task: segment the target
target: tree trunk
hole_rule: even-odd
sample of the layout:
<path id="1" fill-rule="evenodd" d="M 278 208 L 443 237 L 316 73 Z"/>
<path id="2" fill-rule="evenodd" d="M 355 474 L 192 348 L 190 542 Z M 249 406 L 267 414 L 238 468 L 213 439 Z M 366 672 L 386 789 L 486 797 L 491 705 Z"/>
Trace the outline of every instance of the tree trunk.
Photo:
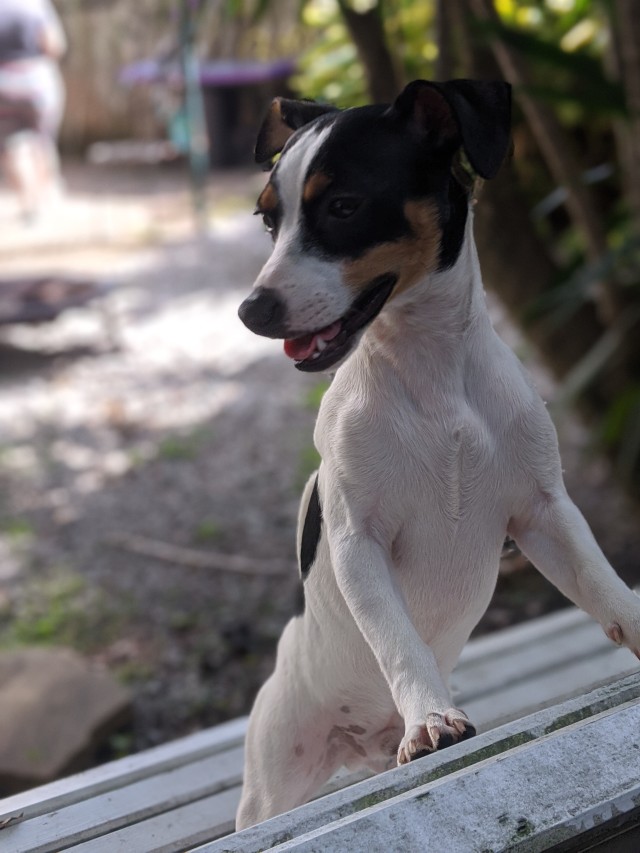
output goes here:
<path id="1" fill-rule="evenodd" d="M 374 103 L 391 103 L 399 93 L 401 84 L 386 38 L 382 13 L 382 5 L 380 1 L 368 11 L 360 13 L 352 9 L 345 0 L 338 0 L 339 8 L 364 68 L 370 97 Z"/>
<path id="2" fill-rule="evenodd" d="M 436 62 L 435 74 L 438 81 L 444 81 L 449 79 L 454 76 L 454 63 L 452 37 L 451 3 L 446 0 L 437 0 L 436 15 L 436 25 L 438 54 Z"/>

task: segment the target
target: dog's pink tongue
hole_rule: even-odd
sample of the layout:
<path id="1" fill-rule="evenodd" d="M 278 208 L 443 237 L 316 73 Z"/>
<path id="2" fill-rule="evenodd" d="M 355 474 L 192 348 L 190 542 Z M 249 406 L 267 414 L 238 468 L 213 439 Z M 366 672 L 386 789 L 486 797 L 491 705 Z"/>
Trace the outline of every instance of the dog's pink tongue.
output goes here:
<path id="1" fill-rule="evenodd" d="M 284 349 L 285 353 L 288 357 L 297 361 L 303 360 L 310 356 L 316 349 L 316 334 L 310 334 L 294 339 L 285 339 L 284 344 Z"/>
<path id="2" fill-rule="evenodd" d="M 297 361 L 301 361 L 311 356 L 317 350 L 317 340 L 329 341 L 335 337 L 339 332 L 342 324 L 338 321 L 315 333 L 310 333 L 294 339 L 285 339 L 284 344 L 284 349 L 285 353 L 288 357 Z"/>

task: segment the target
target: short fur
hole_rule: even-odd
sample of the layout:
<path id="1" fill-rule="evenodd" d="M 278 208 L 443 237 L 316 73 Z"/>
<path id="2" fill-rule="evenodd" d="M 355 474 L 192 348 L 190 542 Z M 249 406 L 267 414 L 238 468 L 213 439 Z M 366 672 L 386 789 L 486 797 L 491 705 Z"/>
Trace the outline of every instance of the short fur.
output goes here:
<path id="1" fill-rule="evenodd" d="M 614 573 L 564 488 L 555 432 L 544 405 L 516 357 L 495 334 L 488 316 L 473 235 L 468 193 L 455 177 L 454 161 L 461 146 L 476 173 L 492 178 L 509 146 L 509 91 L 505 84 L 417 81 L 406 88 L 392 107 L 370 107 L 339 112 L 302 102 L 274 106 L 260 136 L 259 159 L 267 159 L 283 146 L 262 211 L 274 238 L 274 250 L 239 314 L 258 333 L 283 338 L 299 370 L 338 369 L 320 407 L 314 438 L 323 462 L 305 489 L 300 510 L 298 546 L 305 578 L 305 610 L 287 624 L 279 644 L 275 671 L 257 696 L 248 729 L 244 786 L 237 822 L 240 829 L 306 802 L 340 765 L 384 770 L 473 735 L 473 725 L 450 699 L 448 680 L 468 636 L 488 606 L 496 583 L 501 548 L 507 534 L 561 591 L 600 622 L 610 638 L 640 654 L 640 600 Z"/>

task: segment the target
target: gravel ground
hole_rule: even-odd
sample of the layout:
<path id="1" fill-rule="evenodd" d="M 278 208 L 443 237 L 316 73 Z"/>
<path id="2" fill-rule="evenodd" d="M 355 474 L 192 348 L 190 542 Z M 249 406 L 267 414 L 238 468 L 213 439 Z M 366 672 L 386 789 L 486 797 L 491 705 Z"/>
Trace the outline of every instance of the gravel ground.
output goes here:
<path id="1" fill-rule="evenodd" d="M 77 167 L 68 169 L 70 196 L 60 214 L 28 234 L 13 224 L 9 198 L 0 193 L 0 260 L 8 271 L 63 270 L 107 277 L 115 285 L 102 310 L 71 311 L 49 327 L 5 329 L 0 342 L 0 643 L 67 643 L 101 661 L 132 687 L 135 701 L 134 728 L 111 744 L 115 754 L 142 748 L 248 711 L 255 692 L 272 667 L 275 642 L 297 602 L 293 532 L 300 489 L 314 462 L 311 434 L 322 381 L 294 371 L 277 343 L 254 338 L 237 320 L 236 309 L 269 251 L 269 241 L 249 212 L 262 176 L 244 172 L 214 176 L 211 189 L 213 212 L 208 236 L 193 237 L 187 196 L 179 173 L 95 172 Z M 586 513 L 607 553 L 626 578 L 640 582 L 638 515 L 614 486 L 607 464 L 589 451 L 586 434 L 575 420 L 565 417 L 560 424 L 569 489 Z M 518 558 L 506 563 L 493 604 L 477 631 L 492 630 L 564 605 L 563 598 Z M 533 370 L 544 396 L 553 400 L 554 387 L 499 308 L 492 305 L 496 325 Z M 230 554 L 250 560 L 248 573 L 228 564 Z M 207 565 L 194 565 L 193 552 L 206 556 Z"/>

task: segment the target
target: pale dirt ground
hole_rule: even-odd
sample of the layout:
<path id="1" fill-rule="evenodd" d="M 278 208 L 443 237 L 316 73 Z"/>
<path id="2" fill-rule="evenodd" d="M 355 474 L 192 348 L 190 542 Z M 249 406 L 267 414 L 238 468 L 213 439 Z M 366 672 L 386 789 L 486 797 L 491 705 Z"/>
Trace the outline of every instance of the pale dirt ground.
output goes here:
<path id="1" fill-rule="evenodd" d="M 69 195 L 43 221 L 28 229 L 16 220 L 11 197 L 0 189 L 0 276 L 55 271 L 106 279 L 115 286 L 101 306 L 69 312 L 49 326 L 0 328 L 0 642 L 70 643 L 104 664 L 132 687 L 135 699 L 134 731 L 113 742 L 115 752 L 141 748 L 247 711 L 257 688 L 272 668 L 275 641 L 297 603 L 293 530 L 300 488 L 313 462 L 311 436 L 320 380 L 296 372 L 282 354 L 281 344 L 252 337 L 236 318 L 236 310 L 269 250 L 269 240 L 250 213 L 263 177 L 252 170 L 212 175 L 209 191 L 209 228 L 206 237 L 193 234 L 186 180 L 180 170 L 100 169 L 70 164 L 65 167 Z M 569 486 L 614 562 L 629 577 L 640 580 L 639 519 L 612 483 L 607 464 L 590 453 L 584 430 L 571 418 L 560 423 Z M 562 599 L 534 571 L 522 569 L 504 574 L 492 607 L 478 630 L 494 629 L 562 605 Z M 248 575 L 138 555 L 115 544 L 124 536 L 142 536 L 161 544 L 277 561 L 286 574 L 276 577 Z M 533 370 L 542 393 L 553 401 L 555 387 L 492 299 L 495 324 Z"/>

